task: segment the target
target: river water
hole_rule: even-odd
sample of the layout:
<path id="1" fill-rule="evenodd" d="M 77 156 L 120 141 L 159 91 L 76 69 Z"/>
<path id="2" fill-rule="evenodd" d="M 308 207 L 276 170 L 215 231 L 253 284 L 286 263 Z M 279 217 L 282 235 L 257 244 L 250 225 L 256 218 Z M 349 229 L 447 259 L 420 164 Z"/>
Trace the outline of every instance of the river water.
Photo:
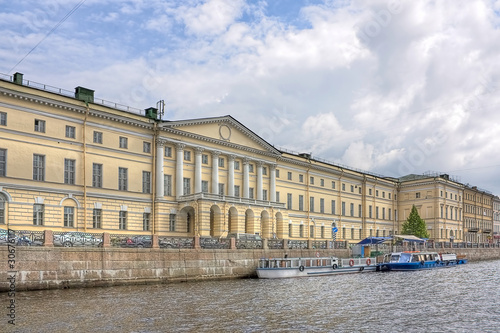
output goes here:
<path id="1" fill-rule="evenodd" d="M 249 279 L 158 285 L 128 286 L 102 288 L 37 291 L 16 293 L 16 326 L 9 325 L 5 315 L 1 327 L 13 332 L 179 332 L 500 332 L 500 261 L 487 261 L 468 264 L 452 268 L 411 272 L 382 272 L 307 278 L 272 280 Z"/>

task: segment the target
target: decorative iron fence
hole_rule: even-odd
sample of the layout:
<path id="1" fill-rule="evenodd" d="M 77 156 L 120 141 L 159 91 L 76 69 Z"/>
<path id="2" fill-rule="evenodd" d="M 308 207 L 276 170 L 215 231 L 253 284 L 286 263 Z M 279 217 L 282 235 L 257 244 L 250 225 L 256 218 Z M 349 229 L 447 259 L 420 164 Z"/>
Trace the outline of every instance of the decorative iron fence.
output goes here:
<path id="1" fill-rule="evenodd" d="M 284 249 L 284 240 L 282 239 L 269 239 L 267 244 L 269 249 Z"/>
<path id="2" fill-rule="evenodd" d="M 261 240 L 250 240 L 236 239 L 236 248 L 239 249 L 262 249 L 263 247 L 263 241 Z"/>
<path id="3" fill-rule="evenodd" d="M 308 247 L 308 241 L 296 240 L 288 240 L 288 248 L 291 249 L 307 249 Z"/>
<path id="4" fill-rule="evenodd" d="M 162 248 L 179 248 L 190 249 L 194 248 L 194 238 L 190 237 L 159 237 L 159 247 Z"/>
<path id="5" fill-rule="evenodd" d="M 103 241 L 103 233 L 95 233 L 73 232 L 53 232 L 53 242 L 54 246 L 67 247 L 102 247 Z"/>
<path id="6" fill-rule="evenodd" d="M 230 247 L 230 243 L 231 243 L 230 239 L 222 238 L 201 237 L 203 238 L 200 238 L 200 244 L 201 248 L 206 249 L 229 249 Z"/>
<path id="7" fill-rule="evenodd" d="M 44 246 L 44 232 L 42 231 L 15 230 L 10 230 L 0 229 L 0 245 L 7 245 L 7 243 L 12 245 L 23 246 Z"/>
<path id="8" fill-rule="evenodd" d="M 152 237 L 149 235 L 130 235 L 110 234 L 110 240 L 111 246 L 115 247 L 130 248 L 152 248 Z"/>

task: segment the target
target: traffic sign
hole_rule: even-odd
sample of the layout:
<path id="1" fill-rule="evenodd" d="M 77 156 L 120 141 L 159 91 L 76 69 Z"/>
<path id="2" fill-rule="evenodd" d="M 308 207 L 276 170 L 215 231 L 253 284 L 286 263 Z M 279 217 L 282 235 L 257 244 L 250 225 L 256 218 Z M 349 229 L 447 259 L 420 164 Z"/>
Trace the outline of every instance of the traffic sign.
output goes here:
<path id="1" fill-rule="evenodd" d="M 333 227 L 332 230 L 332 232 L 336 232 L 334 233 L 338 232 L 338 228 L 337 227 Z"/>

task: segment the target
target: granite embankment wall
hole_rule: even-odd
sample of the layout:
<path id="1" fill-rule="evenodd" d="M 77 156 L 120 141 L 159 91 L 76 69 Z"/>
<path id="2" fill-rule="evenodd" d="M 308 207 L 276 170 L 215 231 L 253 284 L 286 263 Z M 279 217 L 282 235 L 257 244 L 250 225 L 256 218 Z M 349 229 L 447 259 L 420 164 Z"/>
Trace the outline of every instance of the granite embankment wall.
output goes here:
<path id="1" fill-rule="evenodd" d="M 2 247 L 0 251 L 2 260 L 0 275 L 0 291 L 5 292 L 15 287 L 15 291 L 46 289 L 88 287 L 106 286 L 130 284 L 162 283 L 256 277 L 255 270 L 259 257 L 283 257 L 285 250 L 197 250 L 146 249 L 76 248 L 16 247 L 15 254 L 10 256 L 16 262 L 9 262 L 9 254 L 7 247 Z M 500 259 L 500 247 L 491 249 L 442 249 L 442 252 L 454 252 L 458 254 L 466 254 L 470 261 L 489 260 Z M 318 250 L 321 256 L 350 257 L 349 250 Z M 307 257 L 316 255 L 317 250 L 293 250 L 286 250 L 289 257 Z M 14 275 L 16 280 L 8 279 Z"/>

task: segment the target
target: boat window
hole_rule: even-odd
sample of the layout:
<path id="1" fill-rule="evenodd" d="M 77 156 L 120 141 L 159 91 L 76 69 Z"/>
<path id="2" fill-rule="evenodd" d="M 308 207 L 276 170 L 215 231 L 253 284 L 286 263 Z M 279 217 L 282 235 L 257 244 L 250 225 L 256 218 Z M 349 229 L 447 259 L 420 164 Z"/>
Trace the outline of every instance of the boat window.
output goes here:
<path id="1" fill-rule="evenodd" d="M 411 258 L 411 254 L 407 253 L 402 253 L 399 262 L 410 262 Z"/>
<path id="2" fill-rule="evenodd" d="M 418 255 L 413 255 L 412 258 L 412 262 L 418 262 L 419 260 Z"/>

